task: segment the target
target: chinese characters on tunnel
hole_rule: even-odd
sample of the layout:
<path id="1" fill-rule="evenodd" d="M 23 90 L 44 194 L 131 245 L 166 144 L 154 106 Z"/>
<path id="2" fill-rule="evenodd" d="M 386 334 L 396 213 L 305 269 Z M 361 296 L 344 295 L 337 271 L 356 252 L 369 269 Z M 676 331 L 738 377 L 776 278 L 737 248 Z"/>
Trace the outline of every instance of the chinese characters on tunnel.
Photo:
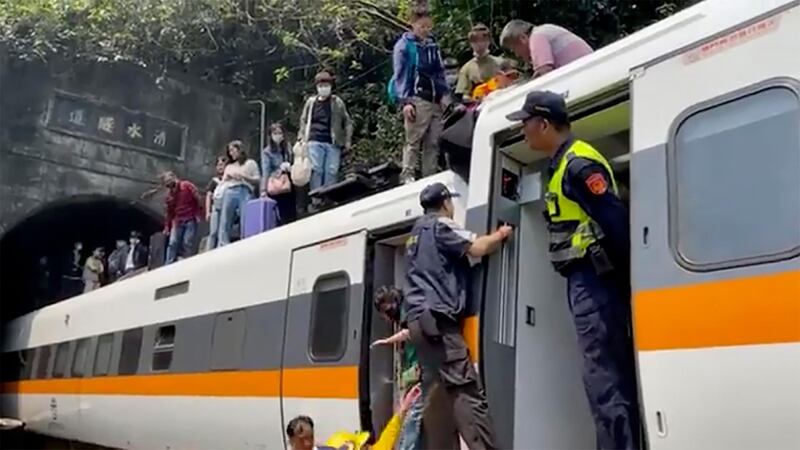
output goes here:
<path id="1" fill-rule="evenodd" d="M 47 126 L 52 130 L 120 146 L 153 152 L 176 158 L 182 158 L 187 127 L 183 125 L 145 113 L 133 111 L 120 107 L 100 103 L 76 96 L 63 93 L 56 93 L 52 100 Z"/>

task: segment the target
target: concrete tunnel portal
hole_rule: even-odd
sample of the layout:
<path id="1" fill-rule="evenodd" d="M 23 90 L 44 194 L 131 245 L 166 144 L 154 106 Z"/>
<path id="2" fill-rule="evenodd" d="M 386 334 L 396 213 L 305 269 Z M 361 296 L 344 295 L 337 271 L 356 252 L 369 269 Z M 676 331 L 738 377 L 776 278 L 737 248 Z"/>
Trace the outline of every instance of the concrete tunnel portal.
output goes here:
<path id="1" fill-rule="evenodd" d="M 6 232 L 0 239 L 0 322 L 6 321 L 65 298 L 62 277 L 70 263 L 71 252 L 75 242 L 83 242 L 82 260 L 88 257 L 94 248 L 104 247 L 107 254 L 114 249 L 116 239 L 128 239 L 130 232 L 135 230 L 141 232 L 146 243 L 149 236 L 162 228 L 162 216 L 143 205 L 124 199 L 109 196 L 88 195 L 70 197 L 44 205 L 33 211 Z"/>

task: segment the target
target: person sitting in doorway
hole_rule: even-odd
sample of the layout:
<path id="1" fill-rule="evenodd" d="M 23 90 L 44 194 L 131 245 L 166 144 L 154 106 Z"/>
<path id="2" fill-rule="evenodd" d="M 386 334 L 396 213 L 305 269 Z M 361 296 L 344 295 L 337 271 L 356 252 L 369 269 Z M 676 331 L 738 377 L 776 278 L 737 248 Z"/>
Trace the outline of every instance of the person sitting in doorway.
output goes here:
<path id="1" fill-rule="evenodd" d="M 288 424 L 286 429 L 286 433 L 289 443 L 290 450 L 337 450 L 333 447 L 325 446 L 318 446 L 315 444 L 314 427 L 314 422 L 309 416 L 301 415 L 292 419 Z"/>

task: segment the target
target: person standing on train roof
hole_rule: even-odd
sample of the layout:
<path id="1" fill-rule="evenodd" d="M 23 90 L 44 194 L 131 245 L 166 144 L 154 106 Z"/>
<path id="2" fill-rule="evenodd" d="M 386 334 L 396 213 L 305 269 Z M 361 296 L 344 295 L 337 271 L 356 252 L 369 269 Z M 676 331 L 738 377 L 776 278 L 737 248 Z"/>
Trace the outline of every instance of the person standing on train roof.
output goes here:
<path id="1" fill-rule="evenodd" d="M 437 389 L 444 388 L 448 402 L 452 405 L 456 427 L 471 450 L 497 448 L 487 401 L 475 368 L 470 360 L 468 347 L 461 333 L 461 324 L 465 311 L 466 294 L 469 268 L 483 257 L 499 249 L 503 241 L 512 234 L 512 228 L 504 225 L 491 234 L 479 237 L 465 229 L 453 220 L 454 206 L 452 199 L 458 196 L 441 183 L 435 183 L 424 188 L 420 195 L 420 201 L 425 213 L 415 224 L 406 243 L 407 281 L 404 304 L 411 342 L 416 346 L 418 360 L 422 374 L 422 390 L 427 399 Z M 423 432 L 434 447 L 443 446 L 452 438 L 452 429 L 427 429 Z"/>
<path id="2" fill-rule="evenodd" d="M 639 449 L 639 418 L 632 341 L 628 328 L 630 315 L 629 257 L 630 237 L 627 208 L 620 197 L 612 168 L 603 155 L 587 143 L 572 136 L 566 105 L 562 96 L 548 91 L 533 91 L 527 95 L 522 109 L 507 116 L 510 121 L 522 121 L 525 140 L 531 149 L 545 152 L 549 157 L 549 182 L 545 198 L 549 237 L 549 255 L 554 269 L 567 279 L 568 304 L 574 320 L 578 343 L 584 356 L 583 378 L 596 428 L 598 449 Z"/>

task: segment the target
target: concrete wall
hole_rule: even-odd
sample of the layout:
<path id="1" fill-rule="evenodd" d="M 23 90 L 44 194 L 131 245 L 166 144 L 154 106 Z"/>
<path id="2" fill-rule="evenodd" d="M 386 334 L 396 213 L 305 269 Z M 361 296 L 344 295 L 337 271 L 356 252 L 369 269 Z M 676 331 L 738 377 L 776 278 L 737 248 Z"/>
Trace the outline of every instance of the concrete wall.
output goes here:
<path id="1" fill-rule="evenodd" d="M 105 195 L 135 202 L 143 192 L 152 188 L 158 174 L 165 170 L 174 170 L 181 176 L 192 180 L 202 189 L 211 177 L 214 158 L 229 140 L 245 135 L 258 124 L 250 122 L 246 103 L 232 94 L 193 82 L 153 74 L 133 65 L 108 63 L 24 62 L 8 58 L 0 47 L 0 236 L 33 212 L 50 204 L 81 195 Z M 158 214 L 163 213 L 163 194 L 143 202 L 143 206 Z"/>

